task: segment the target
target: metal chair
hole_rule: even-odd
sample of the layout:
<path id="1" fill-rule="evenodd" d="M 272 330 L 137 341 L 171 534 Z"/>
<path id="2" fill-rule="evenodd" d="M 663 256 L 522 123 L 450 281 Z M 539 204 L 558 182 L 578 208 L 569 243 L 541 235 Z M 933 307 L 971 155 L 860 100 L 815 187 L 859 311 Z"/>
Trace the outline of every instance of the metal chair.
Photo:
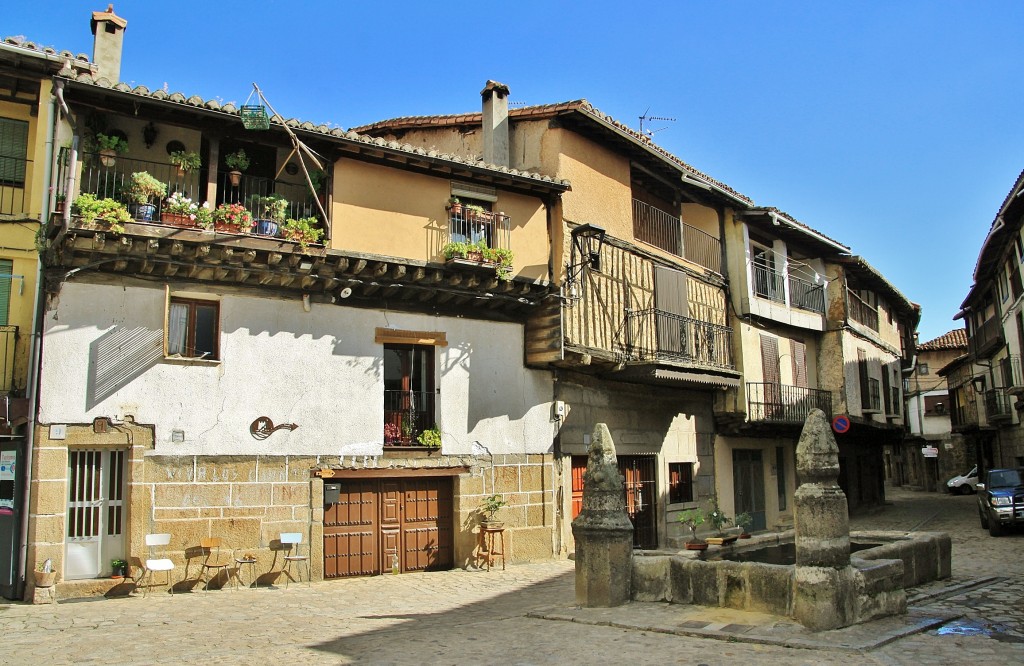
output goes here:
<path id="1" fill-rule="evenodd" d="M 143 586 L 143 597 L 147 596 L 150 588 L 153 583 L 153 571 L 165 571 L 167 575 L 167 584 L 173 597 L 173 587 L 170 574 L 175 568 L 174 563 L 168 558 L 159 556 L 164 555 L 163 549 L 170 543 L 171 534 L 167 533 L 160 534 L 147 534 L 144 539 L 149 552 L 149 558 L 145 560 L 146 571 L 143 580 L 148 577 L 149 584 Z"/>
<path id="2" fill-rule="evenodd" d="M 204 591 L 208 593 L 210 580 L 210 572 L 213 571 L 213 580 L 219 576 L 221 571 L 227 569 L 231 564 L 231 559 L 226 555 L 221 553 L 222 539 L 218 537 L 202 538 L 200 544 L 206 555 L 205 559 L 201 565 L 201 574 L 204 584 Z"/>
<path id="3" fill-rule="evenodd" d="M 301 563 L 305 561 L 307 570 L 307 586 L 311 584 L 309 553 L 308 544 L 305 554 L 301 554 L 300 549 L 302 545 L 302 533 L 281 533 L 280 538 L 280 544 L 289 546 L 288 554 L 284 555 L 286 582 L 286 590 L 290 582 L 293 565 L 298 564 L 301 573 Z"/>

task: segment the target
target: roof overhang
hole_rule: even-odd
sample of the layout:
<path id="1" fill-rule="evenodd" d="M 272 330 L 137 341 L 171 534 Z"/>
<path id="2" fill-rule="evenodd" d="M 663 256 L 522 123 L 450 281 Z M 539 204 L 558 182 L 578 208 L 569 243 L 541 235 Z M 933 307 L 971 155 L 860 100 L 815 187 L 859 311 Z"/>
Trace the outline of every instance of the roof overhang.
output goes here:
<path id="1" fill-rule="evenodd" d="M 756 207 L 738 213 L 744 221 L 753 221 L 767 229 L 774 235 L 784 240 L 798 243 L 805 247 L 809 247 L 823 256 L 850 253 L 850 248 L 842 244 L 772 208 Z"/>

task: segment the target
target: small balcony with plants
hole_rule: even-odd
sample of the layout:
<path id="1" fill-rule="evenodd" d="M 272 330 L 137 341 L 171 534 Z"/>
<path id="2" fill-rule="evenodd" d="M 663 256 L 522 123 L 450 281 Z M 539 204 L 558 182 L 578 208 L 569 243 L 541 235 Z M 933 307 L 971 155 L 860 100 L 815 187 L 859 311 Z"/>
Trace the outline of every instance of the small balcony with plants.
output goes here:
<path id="1" fill-rule="evenodd" d="M 170 153 L 165 163 L 122 157 L 123 142 L 105 139 L 101 133 L 97 138 L 97 146 L 108 146 L 100 152 L 81 154 L 81 168 L 75 196 L 69 198 L 65 190 L 70 151 L 63 148 L 59 157 L 54 204 L 57 211 L 65 200 L 70 200 L 73 225 L 123 234 L 126 224 L 137 223 L 179 227 L 211 232 L 275 238 L 299 243 L 302 248 L 322 241 L 325 226 L 319 208 L 308 187 L 269 179 L 241 177 L 237 186 L 231 186 L 229 173 L 222 174 L 223 187 L 218 188 L 215 201 L 204 200 L 206 189 L 205 167 L 198 153 L 183 150 Z"/>
<path id="2" fill-rule="evenodd" d="M 511 218 L 503 212 L 488 211 L 479 205 L 462 203 L 457 197 L 452 197 L 448 204 L 448 240 L 441 250 L 447 262 L 470 268 L 480 268 L 487 271 L 493 271 L 498 279 L 510 280 L 512 276 L 513 253 L 510 248 L 511 236 Z"/>
<path id="3" fill-rule="evenodd" d="M 429 448 L 440 448 L 440 434 L 435 427 L 434 416 L 434 393 L 429 391 L 384 390 L 384 447 L 395 447 L 423 446 Z"/>

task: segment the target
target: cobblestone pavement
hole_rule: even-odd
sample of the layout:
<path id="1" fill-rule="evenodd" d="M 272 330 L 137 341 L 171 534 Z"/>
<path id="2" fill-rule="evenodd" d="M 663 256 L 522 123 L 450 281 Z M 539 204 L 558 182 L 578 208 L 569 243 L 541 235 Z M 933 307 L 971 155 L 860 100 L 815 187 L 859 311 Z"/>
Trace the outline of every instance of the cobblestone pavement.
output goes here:
<path id="1" fill-rule="evenodd" d="M 994 539 L 979 527 L 974 497 L 891 491 L 892 504 L 874 515 L 854 518 L 852 528 L 950 531 L 953 541 L 953 579 L 913 590 L 909 617 L 875 622 L 825 634 L 812 634 L 785 618 L 713 608 L 635 603 L 574 618 L 572 561 L 511 565 L 507 570 L 422 573 L 335 581 L 272 589 L 201 592 L 38 605 L 0 604 L 1 664 L 177 663 L 201 660 L 210 664 L 254 664 L 274 660 L 317 661 L 335 664 L 608 664 L 632 661 L 715 665 L 744 663 L 839 664 L 1024 663 L 1024 561 L 1020 556 L 1024 533 Z M 903 635 L 893 628 L 940 615 L 963 614 L 963 618 L 940 628 Z M 895 640 L 880 647 L 860 651 L 860 641 L 890 634 Z"/>

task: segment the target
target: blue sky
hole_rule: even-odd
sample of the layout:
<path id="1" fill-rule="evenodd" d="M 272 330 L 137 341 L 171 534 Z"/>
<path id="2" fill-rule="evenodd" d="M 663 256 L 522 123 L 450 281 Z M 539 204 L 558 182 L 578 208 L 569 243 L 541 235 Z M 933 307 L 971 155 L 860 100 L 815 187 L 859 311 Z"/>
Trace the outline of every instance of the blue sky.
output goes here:
<path id="1" fill-rule="evenodd" d="M 686 161 L 764 205 L 775 206 L 847 245 L 879 269 L 912 300 L 923 305 L 922 342 L 957 326 L 951 319 L 969 288 L 977 251 L 1001 203 L 1024 165 L 1024 134 L 1021 130 L 1024 2 L 766 2 L 728 1 L 646 3 L 574 2 L 287 2 L 219 0 L 215 2 L 118 0 L 114 11 L 128 20 L 122 80 L 225 101 L 244 102 L 255 80 L 282 115 L 348 127 L 396 116 L 477 111 L 480 91 L 488 78 L 510 85 L 513 103 L 538 104 L 586 98 L 600 110 L 635 128 L 641 114 L 676 118 L 675 122 L 653 122 L 654 140 Z M 41 44 L 91 54 L 90 11 L 106 9 L 106 0 L 6 3 L 0 19 L 1 36 L 22 35 Z"/>

